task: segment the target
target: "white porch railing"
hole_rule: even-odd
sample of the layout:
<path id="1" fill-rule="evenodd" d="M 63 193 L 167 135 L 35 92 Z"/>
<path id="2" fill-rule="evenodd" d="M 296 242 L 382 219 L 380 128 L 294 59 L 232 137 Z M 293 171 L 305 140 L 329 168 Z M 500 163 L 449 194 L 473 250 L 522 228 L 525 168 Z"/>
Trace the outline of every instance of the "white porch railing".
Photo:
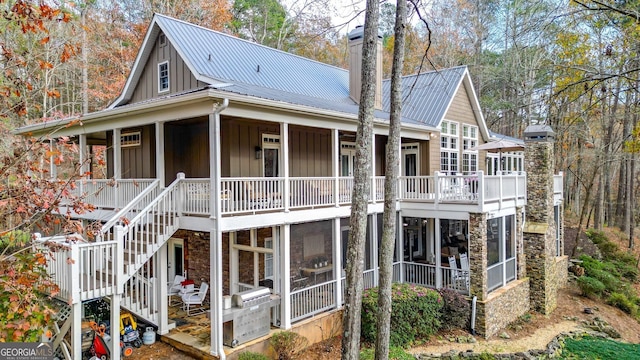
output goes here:
<path id="1" fill-rule="evenodd" d="M 441 287 L 455 290 L 466 295 L 470 294 L 469 284 L 470 285 L 470 270 L 453 269 L 448 267 L 440 267 L 442 282 Z"/>
<path id="2" fill-rule="evenodd" d="M 335 297 L 336 284 L 335 280 L 333 281 L 327 282 L 295 291 L 292 291 L 290 295 L 291 305 L 291 321 L 294 322 L 304 318 L 309 317 L 314 315 L 336 307 L 336 295 Z"/>
<path id="3" fill-rule="evenodd" d="M 290 185 L 289 186 L 290 195 L 289 200 L 289 207 L 294 208 L 323 206 L 335 204 L 335 197 L 334 197 L 336 182 L 334 177 L 310 177 L 308 178 L 293 178 L 289 180 Z"/>
<path id="4" fill-rule="evenodd" d="M 553 186 L 554 194 L 558 194 L 562 195 L 563 193 L 563 174 L 561 171 L 558 175 L 554 175 L 553 180 Z"/>
<path id="5" fill-rule="evenodd" d="M 372 194 L 371 198 L 378 202 L 384 201 L 384 192 L 385 176 L 377 176 L 373 179 L 375 186 L 375 194 L 373 194 L 373 187 L 372 190 Z"/>
<path id="6" fill-rule="evenodd" d="M 435 288 L 437 284 L 436 281 L 436 267 L 435 265 L 416 263 L 403 263 L 404 267 L 404 282 L 428 287 Z"/>
<path id="7" fill-rule="evenodd" d="M 223 200 L 223 213 L 232 213 L 251 212 L 269 210 L 279 210 L 284 208 L 283 198 L 284 186 L 284 178 L 265 177 L 267 178 L 223 178 L 221 181 L 221 196 Z"/>
<path id="8" fill-rule="evenodd" d="M 139 194 L 158 180 L 155 179 L 121 179 L 117 180 L 109 179 L 84 179 L 75 181 L 71 192 L 76 196 L 83 196 L 85 202 L 101 208 L 111 208 L 116 209 L 126 205 Z"/>

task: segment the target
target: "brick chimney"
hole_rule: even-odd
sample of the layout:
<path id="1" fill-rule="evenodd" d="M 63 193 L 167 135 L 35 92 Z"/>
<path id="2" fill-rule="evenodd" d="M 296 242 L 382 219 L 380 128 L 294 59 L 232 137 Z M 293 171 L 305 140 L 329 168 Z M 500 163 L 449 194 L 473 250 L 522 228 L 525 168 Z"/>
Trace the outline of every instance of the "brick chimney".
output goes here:
<path id="1" fill-rule="evenodd" d="M 349 95 L 356 103 L 360 103 L 360 98 L 362 82 L 362 55 L 364 32 L 364 26 L 358 26 L 348 34 L 350 59 L 349 64 Z M 376 79 L 375 102 L 375 109 L 382 109 L 382 38 L 378 36 L 376 56 Z"/>

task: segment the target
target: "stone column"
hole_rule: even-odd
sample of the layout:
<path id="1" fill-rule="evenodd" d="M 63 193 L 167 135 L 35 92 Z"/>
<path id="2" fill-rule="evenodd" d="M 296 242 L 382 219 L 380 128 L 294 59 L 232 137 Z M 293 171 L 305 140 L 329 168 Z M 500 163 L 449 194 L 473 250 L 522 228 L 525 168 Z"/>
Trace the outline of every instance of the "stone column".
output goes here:
<path id="1" fill-rule="evenodd" d="M 515 230 L 516 237 L 516 248 L 517 270 L 516 268 L 517 279 L 522 279 L 527 277 L 526 268 L 526 260 L 524 244 L 524 238 L 523 233 L 518 230 L 522 229 L 525 220 L 523 214 L 523 207 L 516 207 L 516 232 Z"/>
<path id="2" fill-rule="evenodd" d="M 527 197 L 526 220 L 524 231 L 524 245 L 526 257 L 526 272 L 530 279 L 530 297 L 532 309 L 544 314 L 548 314 L 556 308 L 558 286 L 557 282 L 555 229 L 553 202 L 553 176 L 554 168 L 553 145 L 554 133 L 549 126 L 540 125 L 528 126 L 525 132 L 525 170 L 527 174 Z"/>
<path id="3" fill-rule="evenodd" d="M 487 213 L 469 213 L 469 249 L 468 254 L 470 255 L 469 259 L 470 275 L 470 292 L 471 296 L 477 296 L 480 301 L 486 300 L 488 295 L 487 258 Z"/>

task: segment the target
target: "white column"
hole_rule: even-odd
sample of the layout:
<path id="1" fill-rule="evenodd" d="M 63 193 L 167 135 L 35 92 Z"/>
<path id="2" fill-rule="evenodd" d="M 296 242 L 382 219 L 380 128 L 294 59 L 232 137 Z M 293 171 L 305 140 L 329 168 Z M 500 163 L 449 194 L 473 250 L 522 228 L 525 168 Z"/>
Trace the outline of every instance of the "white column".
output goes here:
<path id="1" fill-rule="evenodd" d="M 289 175 L 289 142 L 288 123 L 280 123 L 281 142 L 281 146 L 283 157 L 283 168 L 284 184 L 284 188 L 281 195 L 281 201 L 283 202 L 284 210 L 285 212 L 289 212 L 289 194 L 290 190 Z"/>
<path id="2" fill-rule="evenodd" d="M 82 359 L 82 318 L 82 302 L 76 302 L 71 305 L 71 312 L 70 316 L 72 320 L 71 327 L 71 348 L 70 350 L 72 359 Z M 78 276 L 76 279 L 80 279 Z"/>
<path id="3" fill-rule="evenodd" d="M 81 174 L 84 178 L 84 176 L 89 170 L 89 157 L 87 153 L 87 147 L 86 134 L 82 134 L 80 135 L 79 136 L 79 155 L 81 167 L 80 168 Z"/>
<path id="4" fill-rule="evenodd" d="M 440 218 L 434 218 L 435 227 L 435 231 L 436 253 L 436 289 L 442 288 L 442 281 L 441 258 L 441 229 Z"/>
<path id="5" fill-rule="evenodd" d="M 336 218 L 332 221 L 334 222 L 333 227 L 333 249 L 333 260 L 336 283 L 336 307 L 342 307 L 342 257 L 341 229 L 340 218 Z"/>
<path id="6" fill-rule="evenodd" d="M 369 240 L 371 248 L 372 266 L 374 270 L 374 286 L 378 287 L 379 283 L 379 254 L 378 250 L 380 245 L 378 241 L 379 236 L 378 231 L 378 227 L 377 225 L 378 217 L 375 213 L 367 216 L 371 219 L 371 232 L 370 230 L 371 238 Z"/>
<path id="7" fill-rule="evenodd" d="M 399 212 L 396 219 L 397 225 L 396 229 L 398 242 L 397 246 L 397 250 L 398 260 L 401 264 L 400 269 L 400 280 L 399 278 L 400 283 L 405 283 L 405 273 L 404 266 L 405 268 L 404 259 L 404 228 L 403 221 L 402 212 Z"/>
<path id="8" fill-rule="evenodd" d="M 223 317 L 222 313 L 223 309 L 223 281 L 222 276 L 223 272 L 222 267 L 222 233 L 218 228 L 218 223 L 216 220 L 216 229 L 210 232 L 210 265 L 210 285 L 211 319 L 211 344 L 210 353 L 222 360 L 226 358 L 223 348 Z"/>
<path id="9" fill-rule="evenodd" d="M 54 151 L 57 147 L 56 143 L 54 139 L 50 139 L 50 145 L 51 155 L 49 160 L 50 162 L 50 178 L 55 179 L 57 176 L 57 166 L 56 166 L 54 157 L 53 153 Z"/>
<path id="10" fill-rule="evenodd" d="M 280 266 L 280 270 L 282 275 L 282 279 L 281 315 L 281 328 L 286 329 L 291 329 L 291 308 L 290 285 L 291 264 L 290 247 L 290 224 L 281 225 L 281 235 L 280 248 L 279 250 L 282 256 L 282 260 Z"/>
<path id="11" fill-rule="evenodd" d="M 156 144 L 156 178 L 160 180 L 160 186 L 165 188 L 165 148 L 164 127 L 164 123 L 160 122 L 155 122 Z"/>
<path id="12" fill-rule="evenodd" d="M 376 193 L 377 193 L 375 177 L 376 173 L 376 163 L 375 158 L 376 160 L 375 153 L 376 155 L 375 137 L 376 137 L 375 133 L 372 133 L 371 150 L 371 172 L 370 176 L 371 186 L 371 201 L 372 203 L 376 203 Z"/>
<path id="13" fill-rule="evenodd" d="M 229 232 L 229 239 L 230 242 L 229 247 L 229 264 L 230 290 L 231 294 L 237 293 L 239 290 L 238 284 L 239 280 L 239 255 L 238 250 L 233 246 L 236 242 L 236 232 Z"/>
<path id="14" fill-rule="evenodd" d="M 116 180 L 121 178 L 121 160 L 122 156 L 121 151 L 121 144 L 120 140 L 121 134 L 121 129 L 118 128 L 113 130 L 113 170 L 114 171 L 113 176 Z"/>
<path id="15" fill-rule="evenodd" d="M 340 171 L 339 164 L 340 154 L 339 131 L 338 129 L 333 129 L 332 134 L 332 150 L 333 176 L 335 177 L 334 192 L 333 190 L 334 196 L 335 206 L 339 208 L 339 181 Z"/>
<path id="16" fill-rule="evenodd" d="M 120 324 L 120 294 L 113 294 L 111 297 L 110 320 L 111 326 L 111 333 L 110 360 L 118 360 L 121 358 L 120 339 L 119 322 Z"/>
<path id="17" fill-rule="evenodd" d="M 221 208 L 221 200 L 219 195 L 221 188 L 221 176 L 220 172 L 221 156 L 221 145 L 219 140 L 220 128 L 220 116 L 217 112 L 209 115 L 209 154 L 210 184 L 210 200 L 211 218 L 218 219 L 220 218 Z"/>
<path id="18" fill-rule="evenodd" d="M 169 332 L 168 318 L 168 291 L 167 287 L 168 281 L 167 275 L 168 263 L 167 265 L 168 242 L 165 242 L 158 251 L 156 258 L 157 288 L 156 292 L 159 300 L 158 305 L 158 312 L 159 316 L 158 323 L 158 332 L 161 336 Z"/>

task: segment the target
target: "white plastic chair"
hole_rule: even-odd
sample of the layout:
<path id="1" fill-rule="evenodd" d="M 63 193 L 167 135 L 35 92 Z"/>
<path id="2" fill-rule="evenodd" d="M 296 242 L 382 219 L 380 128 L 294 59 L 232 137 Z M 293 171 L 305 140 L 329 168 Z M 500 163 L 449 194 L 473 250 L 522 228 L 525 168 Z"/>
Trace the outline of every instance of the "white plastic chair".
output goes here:
<path id="1" fill-rule="evenodd" d="M 461 270 L 462 270 L 461 274 L 465 281 L 466 287 L 468 289 L 470 285 L 470 274 L 469 272 L 470 268 L 469 261 L 467 253 L 462 253 L 458 256 L 460 256 Z"/>
<path id="2" fill-rule="evenodd" d="M 175 304 L 172 300 L 174 295 L 178 295 L 182 289 L 182 287 L 181 283 L 186 279 L 185 277 L 177 274 L 172 282 L 168 284 L 169 305 L 172 306 L 179 304 L 176 300 Z"/>
<path id="3" fill-rule="evenodd" d="M 206 297 L 209 287 L 207 283 L 203 282 L 199 288 L 195 288 L 193 292 L 186 293 L 182 295 L 183 309 L 187 312 L 187 316 L 195 315 L 203 313 L 206 311 L 204 301 Z M 195 307 L 194 312 L 192 312 L 192 307 Z"/>

